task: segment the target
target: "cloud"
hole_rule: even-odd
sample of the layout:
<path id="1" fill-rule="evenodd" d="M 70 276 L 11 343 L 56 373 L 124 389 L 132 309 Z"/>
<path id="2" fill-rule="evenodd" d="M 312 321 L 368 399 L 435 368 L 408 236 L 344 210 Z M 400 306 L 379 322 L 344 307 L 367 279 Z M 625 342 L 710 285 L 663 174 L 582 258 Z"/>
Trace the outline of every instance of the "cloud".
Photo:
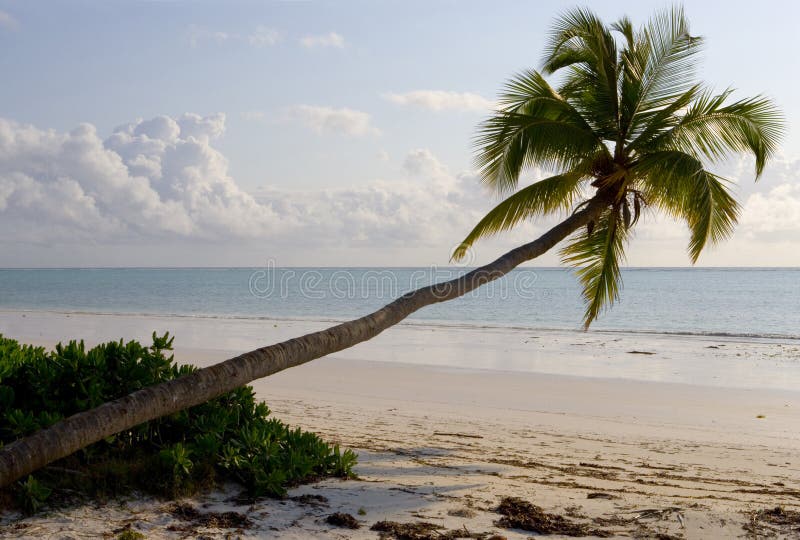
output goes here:
<path id="1" fill-rule="evenodd" d="M 0 28 L 4 28 L 10 30 L 15 30 L 19 27 L 19 23 L 13 16 L 8 13 L 4 11 L 0 10 Z"/>
<path id="2" fill-rule="evenodd" d="M 765 193 L 755 193 L 749 196 L 744 205 L 740 221 L 740 225 L 747 235 L 757 240 L 796 240 L 800 231 L 800 185 L 796 183 L 781 183 Z"/>
<path id="3" fill-rule="evenodd" d="M 445 259 L 455 242 L 454 235 L 464 234 L 481 214 L 481 206 L 485 199 L 474 176 L 470 174 L 451 174 L 439 161 L 430 161 L 428 151 L 413 151 L 409 159 L 413 162 L 421 162 L 419 167 L 409 167 L 415 172 L 407 177 L 391 180 L 380 179 L 361 185 L 323 190 L 292 192 L 272 187 L 261 189 L 253 194 L 258 201 L 273 208 L 279 215 L 289 217 L 296 228 L 290 236 L 301 242 L 307 249 L 311 246 L 382 249 L 393 248 L 434 248 Z"/>
<path id="4" fill-rule="evenodd" d="M 343 48 L 345 44 L 343 36 L 335 32 L 329 32 L 329 33 L 318 35 L 311 35 L 305 36 L 299 40 L 302 45 L 307 48 L 327 48 L 331 47 L 336 48 Z"/>
<path id="5" fill-rule="evenodd" d="M 347 108 L 335 108 L 306 105 L 297 105 L 288 110 L 289 117 L 298 121 L 318 134 L 331 133 L 358 136 L 379 134 L 379 130 L 371 125 L 371 118 L 368 113 Z"/>
<path id="6" fill-rule="evenodd" d="M 275 29 L 267 27 L 263 25 L 258 25 L 252 32 L 246 33 L 233 33 L 225 31 L 215 30 L 193 24 L 188 26 L 188 38 L 189 44 L 193 47 L 198 47 L 205 43 L 222 44 L 228 42 L 234 42 L 245 43 L 255 47 L 264 47 L 276 45 L 283 39 L 282 33 Z"/>
<path id="7" fill-rule="evenodd" d="M 129 264 L 258 264 L 266 252 L 284 265 L 288 256 L 298 264 L 425 264 L 432 261 L 446 262 L 450 250 L 497 201 L 483 190 L 474 172 L 453 172 L 427 148 L 412 149 L 401 159 L 402 175 L 318 190 L 299 190 L 271 185 L 250 193 L 242 189 L 229 174 L 227 158 L 215 147 L 226 130 L 224 114 L 202 116 L 189 113 L 178 116 L 159 116 L 122 125 L 102 139 L 93 125 L 82 124 L 67 132 L 39 128 L 0 118 L 0 255 L 0 265 Z M 730 241 L 702 257 L 702 265 L 800 264 L 800 186 L 793 180 L 800 172 L 800 160 L 777 160 L 761 179 L 765 189 L 742 196 L 743 209 L 739 227 Z M 630 246 L 631 265 L 686 265 L 687 230 L 683 223 L 649 214 L 644 217 Z M 536 238 L 559 218 L 523 223 L 517 229 L 477 243 L 475 262 L 486 261 L 514 246 Z M 547 171 L 535 170 L 525 172 L 523 185 L 547 175 Z M 728 175 L 751 184 L 752 168 L 744 162 L 741 176 Z M 543 264 L 558 264 L 555 251 L 536 262 Z"/>
<path id="8" fill-rule="evenodd" d="M 115 264 L 124 259 L 129 264 L 220 264 L 220 250 L 235 251 L 251 264 L 261 261 L 265 250 L 284 261 L 289 254 L 301 252 L 308 257 L 325 250 L 362 250 L 363 254 L 391 253 L 395 250 L 431 250 L 445 263 L 450 249 L 482 214 L 490 203 L 471 173 L 453 174 L 426 149 L 412 150 L 403 162 L 406 174 L 394 179 L 377 179 L 367 183 L 320 190 L 297 190 L 269 185 L 249 194 L 240 188 L 229 174 L 227 160 L 214 146 L 224 131 L 225 116 L 185 114 L 177 117 L 161 116 L 124 124 L 103 140 L 92 125 L 83 124 L 68 132 L 46 130 L 0 118 L 0 227 L 5 233 L 0 241 L 0 260 L 4 264 Z M 137 252 L 142 259 L 129 260 Z"/>
<path id="9" fill-rule="evenodd" d="M 225 115 L 202 116 L 188 113 L 177 117 L 161 116 L 124 124 L 103 140 L 91 124 L 82 124 L 68 132 L 46 130 L 0 118 L 0 224 L 6 240 L 39 246 L 46 252 L 52 245 L 155 245 L 177 241 L 200 241 L 217 245 L 255 241 L 297 246 L 427 246 L 445 244 L 444 253 L 453 242 L 453 231 L 463 232 L 479 216 L 482 195 L 473 175 L 453 175 L 425 148 L 410 152 L 404 163 L 408 177 L 326 190 L 298 191 L 268 186 L 253 194 L 243 191 L 229 175 L 227 159 L 213 146 L 225 132 Z"/>
<path id="10" fill-rule="evenodd" d="M 210 145 L 224 133 L 225 116 L 220 114 L 203 117 L 195 114 L 186 114 L 176 118 L 163 116 L 120 126 L 104 141 L 91 124 L 82 124 L 68 133 L 59 133 L 0 119 L 0 224 L 7 231 L 12 231 L 18 240 L 31 242 L 80 241 L 102 242 L 118 239 L 157 237 L 188 237 L 207 238 L 245 237 L 263 233 L 265 227 L 279 226 L 279 220 L 270 208 L 258 205 L 252 196 L 239 189 L 227 173 L 227 160 Z"/>
<path id="11" fill-rule="evenodd" d="M 282 39 L 282 35 L 278 30 L 261 25 L 256 27 L 255 31 L 243 37 L 250 43 L 250 44 L 257 47 L 270 46 L 277 44 Z"/>
<path id="12" fill-rule="evenodd" d="M 454 110 L 459 111 L 487 111 L 492 109 L 496 106 L 492 101 L 474 93 L 463 93 L 439 90 L 418 90 L 405 93 L 390 93 L 384 94 L 384 98 L 393 103 L 404 106 L 411 106 L 434 111 Z"/>
<path id="13" fill-rule="evenodd" d="M 430 150 L 422 148 L 410 151 L 406 156 L 403 162 L 403 168 L 408 174 L 418 176 L 423 176 L 440 177 L 447 174 L 447 170 L 432 153 Z"/>

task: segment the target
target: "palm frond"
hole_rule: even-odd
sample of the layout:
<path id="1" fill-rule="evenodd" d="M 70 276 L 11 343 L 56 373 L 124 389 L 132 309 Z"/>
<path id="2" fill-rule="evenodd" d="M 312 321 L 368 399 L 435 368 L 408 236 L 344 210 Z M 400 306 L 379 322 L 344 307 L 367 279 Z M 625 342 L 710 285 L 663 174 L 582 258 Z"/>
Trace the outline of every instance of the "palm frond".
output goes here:
<path id="1" fill-rule="evenodd" d="M 535 217 L 570 209 L 579 195 L 581 181 L 586 177 L 585 173 L 577 172 L 573 172 L 565 174 L 553 176 L 534 183 L 522 189 L 505 199 L 489 212 L 473 229 L 454 251 L 450 260 L 460 261 L 465 257 L 468 251 L 479 238 L 491 236 L 505 230 L 509 230 L 522 221 Z"/>
<path id="2" fill-rule="evenodd" d="M 542 69 L 547 75 L 568 67 L 569 74 L 562 88 L 567 98 L 584 116 L 588 114 L 592 115 L 591 124 L 606 133 L 612 132 L 618 124 L 618 81 L 619 69 L 617 45 L 611 30 L 593 13 L 588 9 L 578 8 L 566 12 L 557 19 L 552 27 L 549 41 L 546 46 Z"/>
<path id="3" fill-rule="evenodd" d="M 558 89 L 559 93 L 573 106 L 592 128 L 599 138 L 609 141 L 615 141 L 618 137 L 619 131 L 618 100 L 618 86 L 615 81 L 607 82 L 592 69 L 581 64 L 569 67 L 561 85 Z"/>
<path id="4" fill-rule="evenodd" d="M 681 7 L 676 7 L 660 12 L 653 16 L 638 34 L 634 47 L 627 47 L 623 53 L 623 62 L 625 69 L 625 78 L 629 87 L 627 98 L 623 100 L 625 110 L 626 122 L 637 124 L 637 115 L 665 107 L 695 84 L 694 78 L 698 61 L 697 55 L 702 49 L 703 39 L 689 34 L 689 24 Z"/>
<path id="5" fill-rule="evenodd" d="M 556 19 L 551 28 L 550 37 L 545 49 L 543 68 L 546 73 L 553 73 L 558 70 L 576 63 L 591 63 L 600 71 L 605 71 L 604 68 L 615 65 L 617 51 L 615 41 L 609 30 L 598 16 L 586 8 L 575 8 L 564 13 Z"/>
<path id="6" fill-rule="evenodd" d="M 730 237 L 738 220 L 739 204 L 729 191 L 727 185 L 731 182 L 719 176 L 704 170 L 698 176 L 690 206 L 686 216 L 691 233 L 689 252 L 692 263 L 696 262 L 707 243 L 717 244 Z"/>
<path id="7" fill-rule="evenodd" d="M 609 27 L 615 31 L 620 33 L 625 39 L 626 44 L 625 45 L 629 50 L 635 46 L 635 36 L 634 38 L 635 31 L 633 23 L 629 17 L 625 16 L 618 20 Z"/>
<path id="8" fill-rule="evenodd" d="M 637 150 L 644 151 L 677 150 L 701 156 L 713 162 L 723 159 L 731 154 L 743 152 L 752 153 L 755 158 L 755 170 L 757 179 L 761 174 L 766 163 L 777 151 L 784 128 L 784 118 L 772 101 L 762 96 L 744 99 L 725 105 L 731 90 L 716 95 L 706 92 L 695 99 L 686 112 L 673 127 L 650 140 L 637 144 Z"/>
<path id="9" fill-rule="evenodd" d="M 583 289 L 582 293 L 586 306 L 584 317 L 584 327 L 587 329 L 603 310 L 611 305 L 618 299 L 621 286 L 621 276 L 620 265 L 624 260 L 624 247 L 628 232 L 620 212 L 615 206 L 605 211 L 593 226 L 576 235 L 567 246 L 561 250 L 562 261 L 577 268 L 576 272 Z"/>
<path id="10" fill-rule="evenodd" d="M 698 159 L 679 151 L 665 151 L 650 154 L 641 160 L 634 169 L 640 180 L 646 198 L 650 204 L 662 209 L 672 216 L 685 219 L 690 229 L 690 241 L 688 249 L 692 263 L 696 262 L 705 246 L 718 243 L 728 238 L 732 233 L 738 218 L 739 205 L 729 190 L 727 180 L 705 170 Z"/>
<path id="11" fill-rule="evenodd" d="M 579 124 L 587 125 L 572 105 L 565 100 L 547 81 L 537 70 L 529 69 L 521 72 L 510 78 L 505 84 L 499 98 L 499 103 L 502 110 L 506 112 L 524 113 L 533 116 L 562 115 L 573 118 Z"/>
<path id="12" fill-rule="evenodd" d="M 521 94 L 507 94 L 505 99 L 517 104 L 508 110 L 498 111 L 480 125 L 475 142 L 477 149 L 475 161 L 482 181 L 490 190 L 499 193 L 509 193 L 517 187 L 520 174 L 525 167 L 537 165 L 547 170 L 572 170 L 589 155 L 594 155 L 605 147 L 588 125 L 570 105 L 554 97 L 533 93 L 526 101 Z M 511 88 L 517 91 L 524 91 L 520 86 Z M 519 85 L 531 82 L 518 80 Z"/>
<path id="13" fill-rule="evenodd" d="M 627 152 L 635 151 L 640 148 L 646 146 L 647 141 L 651 141 L 655 138 L 673 128 L 681 121 L 681 112 L 686 110 L 698 96 L 703 93 L 703 85 L 698 83 L 676 98 L 669 104 L 660 109 L 644 112 L 640 112 L 637 124 L 629 133 L 633 140 L 625 147 Z"/>

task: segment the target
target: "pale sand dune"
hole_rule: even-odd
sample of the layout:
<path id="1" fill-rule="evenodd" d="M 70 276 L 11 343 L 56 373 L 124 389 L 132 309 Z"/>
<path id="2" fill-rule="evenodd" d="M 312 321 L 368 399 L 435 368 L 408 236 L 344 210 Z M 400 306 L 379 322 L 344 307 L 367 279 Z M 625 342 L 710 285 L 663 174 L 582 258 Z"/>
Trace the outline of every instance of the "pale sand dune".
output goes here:
<path id="1" fill-rule="evenodd" d="M 524 539 L 527 534 L 497 528 L 495 507 L 503 496 L 518 496 L 551 511 L 622 537 L 654 538 L 659 533 L 686 538 L 732 538 L 745 536 L 749 512 L 779 506 L 800 511 L 800 393 L 771 388 L 743 389 L 634 380 L 645 378 L 658 379 L 647 368 L 662 369 L 662 378 L 695 376 L 700 381 L 714 380 L 708 365 L 723 365 L 738 373 L 719 373 L 728 380 L 746 383 L 745 361 L 784 380 L 754 379 L 754 386 L 790 387 L 798 367 L 796 347 L 791 343 L 572 333 L 540 333 L 534 354 L 531 331 L 442 329 L 403 327 L 381 336 L 379 341 L 254 383 L 278 418 L 314 431 L 359 453 L 358 481 L 331 480 L 293 490 L 291 495 L 318 494 L 328 498 L 326 506 L 267 500 L 245 507 L 226 501 L 235 491 L 216 493 L 190 501 L 204 511 L 233 509 L 247 514 L 256 525 L 240 533 L 244 538 L 377 538 L 368 527 L 378 520 L 429 521 L 447 527 Z M 150 332 L 144 328 L 178 328 L 177 359 L 206 365 L 249 347 L 251 340 L 266 344 L 319 323 L 308 322 L 243 324 L 128 317 L 70 316 L 27 314 L 36 326 L 26 326 L 15 313 L 0 313 L 0 332 L 26 337 L 20 330 L 43 329 L 42 335 L 29 337 L 45 344 L 91 330 L 90 341 Z M 164 502 L 134 499 L 124 505 L 114 502 L 99 508 L 88 506 L 24 520 L 0 527 L 2 537 L 89 538 L 130 524 L 153 538 L 178 538 L 188 534 L 167 530 L 168 525 L 186 525 L 164 511 Z M 425 366 L 439 361 L 442 350 L 455 363 L 462 354 L 467 365 L 492 348 L 520 363 L 526 355 L 550 374 Z M 592 369 L 592 350 L 600 366 L 617 362 L 616 379 L 558 375 L 559 369 L 582 373 Z M 323 518 L 336 510 L 351 513 L 365 524 L 360 530 L 334 529 Z M 396 360 L 405 353 L 415 365 L 364 360 L 382 351 Z M 771 526 L 779 537 L 800 537 L 799 531 Z M 223 537 L 227 531 L 201 528 L 192 533 Z M 653 351 L 655 356 L 626 354 L 631 350 Z M 606 493 L 604 498 L 587 498 L 591 493 Z"/>

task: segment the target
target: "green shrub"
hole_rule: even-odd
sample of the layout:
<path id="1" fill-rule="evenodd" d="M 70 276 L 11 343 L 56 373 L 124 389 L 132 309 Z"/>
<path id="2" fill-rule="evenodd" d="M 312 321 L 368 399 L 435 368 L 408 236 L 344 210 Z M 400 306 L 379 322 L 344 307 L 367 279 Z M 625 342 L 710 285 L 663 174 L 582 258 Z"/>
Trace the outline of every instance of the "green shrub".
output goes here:
<path id="1" fill-rule="evenodd" d="M 130 528 L 125 529 L 117 535 L 116 540 L 143 540 L 147 537 L 142 533 L 134 530 Z"/>
<path id="2" fill-rule="evenodd" d="M 294 429 L 271 417 L 267 405 L 257 402 L 252 387 L 246 386 L 201 405 L 138 426 L 100 441 L 39 471 L 14 487 L 18 504 L 27 511 L 35 512 L 51 494 L 63 500 L 70 492 L 97 498 L 110 496 L 134 489 L 169 497 L 187 494 L 230 479 L 245 486 L 251 496 L 283 496 L 287 487 L 327 476 L 350 477 L 356 460 L 354 453 L 326 443 L 315 434 Z M 89 409 L 147 386 L 170 380 L 195 370 L 193 366 L 176 364 L 171 353 L 173 339 L 167 334 L 160 337 L 153 333 L 153 345 L 146 347 L 136 342 L 111 342 L 86 350 L 82 341 L 59 345 L 52 351 L 19 343 L 0 335 L 0 446 L 57 422 L 61 418 Z"/>
<path id="3" fill-rule="evenodd" d="M 17 502 L 24 511 L 28 513 L 33 513 L 39 510 L 44 504 L 51 492 L 51 489 L 43 485 L 33 476 L 29 476 L 24 482 L 19 482 L 19 489 L 17 492 Z"/>

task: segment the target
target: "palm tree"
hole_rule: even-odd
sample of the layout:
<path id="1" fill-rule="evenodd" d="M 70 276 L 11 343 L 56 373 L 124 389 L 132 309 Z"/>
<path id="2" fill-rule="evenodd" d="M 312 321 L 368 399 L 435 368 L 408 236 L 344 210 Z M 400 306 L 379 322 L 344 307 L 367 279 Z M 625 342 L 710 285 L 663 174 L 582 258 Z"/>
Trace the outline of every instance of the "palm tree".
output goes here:
<path id="1" fill-rule="evenodd" d="M 686 221 L 691 233 L 689 255 L 694 264 L 706 244 L 719 242 L 731 235 L 740 208 L 729 190 L 730 182 L 705 168 L 734 152 L 748 152 L 754 154 L 756 179 L 776 149 L 782 129 L 781 115 L 769 100 L 759 96 L 728 103 L 731 90 L 715 94 L 693 78 L 703 39 L 691 35 L 682 8 L 659 13 L 637 32 L 626 17 L 607 27 L 589 10 L 575 9 L 559 19 L 553 28 L 543 63 L 544 74 L 563 74 L 558 89 L 551 86 L 540 72 L 530 70 L 515 76 L 506 86 L 500 101 L 502 109 L 482 124 L 477 141 L 480 148 L 477 159 L 483 181 L 493 192 L 503 194 L 516 190 L 522 169 L 534 164 L 556 170 L 560 173 L 525 187 L 501 202 L 477 224 L 453 255 L 460 260 L 477 239 L 512 228 L 525 219 L 577 208 L 600 197 L 607 204 L 561 251 L 564 262 L 577 266 L 586 305 L 584 323 L 587 328 L 603 308 L 617 299 L 620 285 L 620 265 L 631 230 L 644 209 L 659 210 Z"/>
<path id="2" fill-rule="evenodd" d="M 524 169 L 536 165 L 560 172 L 513 193 L 484 217 L 452 255 L 457 260 L 479 238 L 512 228 L 523 220 L 565 211 L 568 217 L 540 237 L 456 279 L 410 292 L 368 316 L 251 352 L 169 382 L 144 389 L 84 413 L 77 414 L 0 450 L 0 487 L 37 469 L 103 438 L 146 421 L 196 405 L 257 379 L 341 350 L 370 339 L 424 306 L 453 299 L 501 276 L 573 235 L 562 250 L 564 261 L 576 266 L 586 302 L 585 327 L 618 297 L 623 249 L 642 211 L 658 210 L 687 221 L 691 234 L 689 254 L 694 263 L 704 247 L 731 235 L 739 208 L 729 190 L 730 182 L 705 169 L 731 153 L 753 153 L 757 178 L 776 149 L 783 127 L 782 117 L 769 99 L 758 97 L 729 102 L 730 90 L 715 94 L 693 78 L 702 39 L 691 35 L 683 11 L 678 8 L 659 13 L 637 31 L 626 17 L 608 26 L 586 9 L 571 10 L 555 21 L 541 71 L 526 71 L 509 80 L 502 95 L 500 108 L 481 125 L 477 141 L 477 162 L 484 183 L 497 194 L 514 192 Z M 551 86 L 543 75 L 559 75 L 558 87 Z"/>

